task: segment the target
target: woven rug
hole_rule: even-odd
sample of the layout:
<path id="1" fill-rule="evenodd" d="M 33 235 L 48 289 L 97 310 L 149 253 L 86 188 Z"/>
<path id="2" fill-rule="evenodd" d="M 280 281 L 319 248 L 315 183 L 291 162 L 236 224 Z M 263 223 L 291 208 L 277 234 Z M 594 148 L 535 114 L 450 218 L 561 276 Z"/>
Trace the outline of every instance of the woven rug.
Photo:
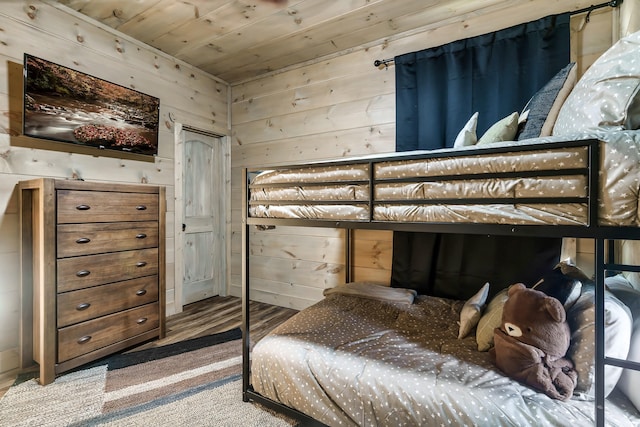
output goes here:
<path id="1" fill-rule="evenodd" d="M 93 426 L 98 425 L 121 426 L 291 426 L 294 422 L 280 415 L 272 413 L 255 404 L 243 402 L 241 388 L 241 334 L 239 329 L 150 349 L 111 356 L 93 364 L 60 376 L 51 384 L 41 387 L 34 378 L 20 377 L 0 401 L 0 426 Z"/>

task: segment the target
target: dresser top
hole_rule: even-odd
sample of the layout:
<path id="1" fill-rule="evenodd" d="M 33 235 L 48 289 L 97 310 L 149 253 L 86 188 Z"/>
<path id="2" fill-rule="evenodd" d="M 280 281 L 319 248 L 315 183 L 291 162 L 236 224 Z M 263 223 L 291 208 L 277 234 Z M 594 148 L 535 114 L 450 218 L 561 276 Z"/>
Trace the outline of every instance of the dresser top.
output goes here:
<path id="1" fill-rule="evenodd" d="M 151 185 L 137 184 L 124 184 L 106 183 L 67 179 L 38 178 L 36 179 L 21 181 L 19 184 L 21 189 L 43 189 L 47 187 L 55 189 L 91 191 L 106 191 L 140 193 L 160 193 L 160 187 Z"/>

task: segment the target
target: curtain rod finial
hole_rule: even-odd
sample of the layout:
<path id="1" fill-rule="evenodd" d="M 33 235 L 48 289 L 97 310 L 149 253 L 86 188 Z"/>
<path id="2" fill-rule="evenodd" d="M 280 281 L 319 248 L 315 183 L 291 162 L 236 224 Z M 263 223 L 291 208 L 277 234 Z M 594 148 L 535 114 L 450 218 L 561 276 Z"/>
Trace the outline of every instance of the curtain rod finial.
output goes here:
<path id="1" fill-rule="evenodd" d="M 383 69 L 382 68 L 383 65 L 386 70 L 389 66 L 389 64 L 394 62 L 394 59 L 392 58 L 388 58 L 390 59 L 376 60 L 374 62 L 374 66 L 377 68 Z"/>

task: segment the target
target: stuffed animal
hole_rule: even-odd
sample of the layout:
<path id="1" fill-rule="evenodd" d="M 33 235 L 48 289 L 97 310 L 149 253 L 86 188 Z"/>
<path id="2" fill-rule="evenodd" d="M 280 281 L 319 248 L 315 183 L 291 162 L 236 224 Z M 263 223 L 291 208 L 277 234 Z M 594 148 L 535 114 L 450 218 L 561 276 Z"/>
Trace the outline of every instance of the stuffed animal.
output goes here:
<path id="1" fill-rule="evenodd" d="M 497 367 L 507 375 L 542 392 L 555 399 L 568 400 L 572 395 L 577 381 L 577 373 L 572 362 L 565 357 L 570 344 L 570 330 L 567 322 L 565 309 L 557 299 L 535 290 L 526 288 L 523 284 L 515 284 L 509 288 L 507 301 L 504 306 L 501 327 L 494 329 L 494 347 L 491 352 Z"/>

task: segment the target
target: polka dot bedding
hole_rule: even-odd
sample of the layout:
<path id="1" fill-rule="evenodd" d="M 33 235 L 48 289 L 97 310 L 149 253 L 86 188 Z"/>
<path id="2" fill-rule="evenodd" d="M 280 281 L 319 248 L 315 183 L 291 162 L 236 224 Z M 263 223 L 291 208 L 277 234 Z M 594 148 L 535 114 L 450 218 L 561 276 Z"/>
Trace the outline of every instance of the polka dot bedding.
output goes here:
<path id="1" fill-rule="evenodd" d="M 502 375 L 493 365 L 488 352 L 478 352 L 474 334 L 458 340 L 459 314 L 464 302 L 419 295 L 413 304 L 382 301 L 348 295 L 332 294 L 288 320 L 256 344 L 252 353 L 251 378 L 254 389 L 264 396 L 301 411 L 329 426 L 415 426 L 419 425 L 520 426 L 594 425 L 594 406 L 592 401 L 572 400 L 565 402 L 552 399 Z M 607 421 L 616 426 L 639 425 L 640 415 L 628 401 L 615 401 L 612 395 L 606 404 Z"/>
<path id="2" fill-rule="evenodd" d="M 537 197 L 587 197 L 587 178 L 569 171 L 587 167 L 588 153 L 585 147 L 565 147 L 485 155 L 472 147 L 461 147 L 456 152 L 474 149 L 473 154 L 451 156 L 452 149 L 437 150 L 437 158 L 376 161 L 373 173 L 380 182 L 375 185 L 373 211 L 369 207 L 368 164 L 344 164 L 269 171 L 259 175 L 252 181 L 249 215 L 253 217 L 367 221 L 371 217 L 376 221 L 508 224 L 519 225 L 588 225 L 588 210 L 586 204 L 573 202 L 545 204 L 517 203 L 518 199 Z M 542 144 L 595 138 L 600 141 L 600 189 L 598 212 L 599 224 L 609 226 L 639 226 L 640 166 L 640 131 L 617 131 L 592 130 L 587 133 L 496 143 L 489 147 L 507 147 L 538 143 Z M 500 172 L 565 170 L 569 172 L 564 176 L 541 177 L 450 179 L 446 177 Z M 473 199 L 492 199 L 514 197 L 515 201 L 502 201 L 490 204 L 473 202 Z M 454 198 L 456 203 L 419 203 L 423 200 Z M 424 179 L 430 177 L 445 177 L 435 183 Z M 403 182 L 384 182 L 400 178 Z M 459 199 L 470 201 L 466 204 L 459 203 Z M 399 159 L 405 155 L 397 152 Z"/>

